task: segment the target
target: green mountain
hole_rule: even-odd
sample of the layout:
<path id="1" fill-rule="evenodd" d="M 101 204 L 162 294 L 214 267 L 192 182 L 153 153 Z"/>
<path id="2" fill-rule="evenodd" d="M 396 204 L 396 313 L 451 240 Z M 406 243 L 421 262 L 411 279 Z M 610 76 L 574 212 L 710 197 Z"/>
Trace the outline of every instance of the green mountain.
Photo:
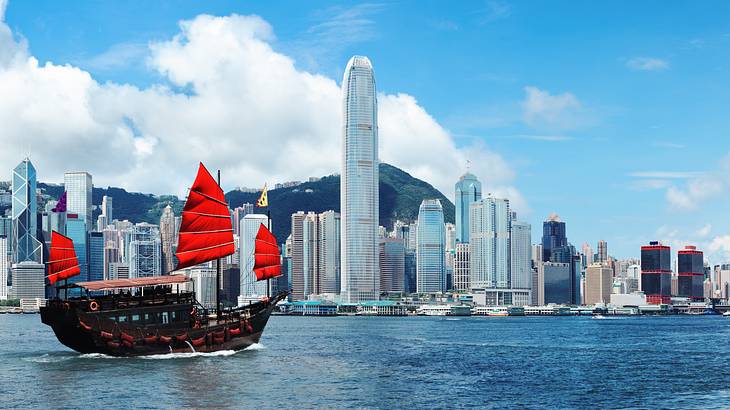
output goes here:
<path id="1" fill-rule="evenodd" d="M 423 199 L 440 199 L 444 208 L 445 221 L 453 223 L 455 216 L 455 206 L 440 192 L 432 186 L 391 165 L 381 163 L 379 191 L 380 197 L 380 225 L 390 228 L 395 220 L 413 221 L 417 218 L 419 206 Z M 282 243 L 290 233 L 291 214 L 300 211 L 308 211 L 321 212 L 329 210 L 340 211 L 340 179 L 339 175 L 332 175 L 313 182 L 305 182 L 294 187 L 269 190 L 269 209 L 273 222 L 273 232 Z M 185 200 L 170 195 L 156 196 L 149 194 L 128 192 L 124 188 L 93 188 L 93 204 L 101 204 L 103 194 L 113 197 L 113 210 L 115 219 L 127 219 L 133 222 L 141 222 L 158 223 L 162 211 L 167 204 L 171 204 L 176 215 L 180 215 Z M 225 195 L 230 207 L 234 208 L 246 203 L 255 203 L 260 194 L 237 191 L 230 191 Z M 59 185 L 52 185 L 40 183 L 39 186 L 44 193 L 53 198 L 59 198 L 64 188 Z"/>

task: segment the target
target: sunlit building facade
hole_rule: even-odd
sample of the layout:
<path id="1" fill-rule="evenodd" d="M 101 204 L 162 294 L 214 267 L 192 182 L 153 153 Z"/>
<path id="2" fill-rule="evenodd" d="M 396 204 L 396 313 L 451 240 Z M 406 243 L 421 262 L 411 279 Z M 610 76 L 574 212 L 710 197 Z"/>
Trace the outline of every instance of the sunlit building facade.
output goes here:
<path id="1" fill-rule="evenodd" d="M 373 68 L 368 58 L 361 56 L 354 56 L 349 61 L 345 70 L 342 86 L 343 100 L 341 194 L 341 255 L 342 263 L 341 290 L 343 301 L 354 302 L 378 299 L 380 291 L 378 250 L 379 192 L 378 129 L 376 88 Z"/>
<path id="2" fill-rule="evenodd" d="M 442 292 L 446 290 L 445 249 L 445 228 L 442 204 L 438 199 L 424 200 L 421 204 L 419 209 L 416 251 L 416 261 L 417 267 L 416 276 L 418 293 Z"/>

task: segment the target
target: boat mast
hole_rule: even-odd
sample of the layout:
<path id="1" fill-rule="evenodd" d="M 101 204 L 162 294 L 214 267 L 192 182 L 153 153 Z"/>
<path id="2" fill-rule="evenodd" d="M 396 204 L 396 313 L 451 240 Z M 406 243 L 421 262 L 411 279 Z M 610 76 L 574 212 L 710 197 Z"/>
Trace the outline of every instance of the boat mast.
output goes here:
<path id="1" fill-rule="evenodd" d="M 221 270 L 221 258 L 218 258 L 216 262 L 216 285 L 215 283 L 216 291 L 216 314 L 217 320 L 221 320 L 220 296 L 220 292 Z M 220 169 L 217 172 L 217 182 L 220 188 Z"/>
<path id="2" fill-rule="evenodd" d="M 270 208 L 269 210 L 267 206 L 267 214 L 268 224 L 267 228 L 271 231 L 271 221 Z M 271 288 L 270 282 L 270 278 L 267 278 L 267 288 L 266 295 L 268 299 L 270 296 L 270 286 Z"/>

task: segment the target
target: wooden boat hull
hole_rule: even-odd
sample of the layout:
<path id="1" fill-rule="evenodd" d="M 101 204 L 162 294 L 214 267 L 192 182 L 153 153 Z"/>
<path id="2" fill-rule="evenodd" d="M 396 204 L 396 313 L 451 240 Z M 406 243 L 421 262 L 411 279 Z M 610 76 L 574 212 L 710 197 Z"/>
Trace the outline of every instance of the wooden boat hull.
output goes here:
<path id="1" fill-rule="evenodd" d="M 241 318 L 198 327 L 189 325 L 176 327 L 164 326 L 136 326 L 132 324 L 120 323 L 109 319 L 104 312 L 93 312 L 85 311 L 80 304 L 59 300 L 51 301 L 47 307 L 41 308 L 41 321 L 52 328 L 58 340 L 67 347 L 84 354 L 97 353 L 113 356 L 140 356 L 188 352 L 211 352 L 229 350 L 242 350 L 259 341 L 275 305 L 284 296 L 280 295 L 268 302 L 261 302 L 249 308 Z"/>

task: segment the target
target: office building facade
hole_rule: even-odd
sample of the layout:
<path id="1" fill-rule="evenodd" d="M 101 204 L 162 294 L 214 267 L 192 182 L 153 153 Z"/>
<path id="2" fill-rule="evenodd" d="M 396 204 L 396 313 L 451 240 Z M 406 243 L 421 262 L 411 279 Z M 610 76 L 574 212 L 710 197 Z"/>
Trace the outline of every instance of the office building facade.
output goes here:
<path id="1" fill-rule="evenodd" d="M 354 56 L 349 61 L 345 70 L 342 86 L 343 97 L 341 195 L 341 257 L 342 263 L 341 290 L 343 299 L 348 302 L 355 302 L 378 299 L 380 291 L 378 247 L 379 195 L 378 126 L 376 88 L 373 68 L 367 57 Z"/>

